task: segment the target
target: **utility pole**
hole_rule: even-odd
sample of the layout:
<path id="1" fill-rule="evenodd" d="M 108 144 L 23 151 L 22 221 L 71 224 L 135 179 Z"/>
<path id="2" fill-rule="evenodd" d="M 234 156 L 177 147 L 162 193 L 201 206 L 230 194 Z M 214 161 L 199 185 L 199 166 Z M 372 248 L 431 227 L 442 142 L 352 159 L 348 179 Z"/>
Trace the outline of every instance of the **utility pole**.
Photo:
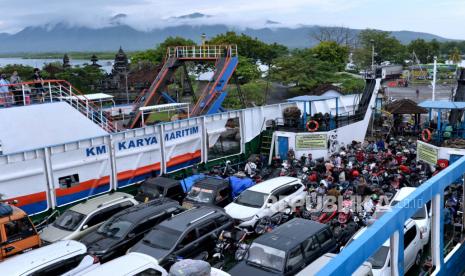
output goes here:
<path id="1" fill-rule="evenodd" d="M 371 42 L 372 50 L 372 56 L 371 67 L 373 74 L 374 72 L 374 59 L 375 51 L 374 40 L 372 39 L 369 41 Z"/>
<path id="2" fill-rule="evenodd" d="M 437 67 L 437 58 L 438 57 L 434 56 L 434 60 L 433 73 L 432 90 L 432 101 L 435 101 L 435 97 L 436 83 Z"/>

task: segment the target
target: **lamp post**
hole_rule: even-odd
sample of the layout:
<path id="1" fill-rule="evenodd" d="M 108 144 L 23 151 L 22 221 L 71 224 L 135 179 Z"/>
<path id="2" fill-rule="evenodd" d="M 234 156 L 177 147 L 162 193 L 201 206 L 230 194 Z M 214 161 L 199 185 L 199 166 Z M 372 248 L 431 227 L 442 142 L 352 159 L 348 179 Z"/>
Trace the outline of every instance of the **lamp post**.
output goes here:
<path id="1" fill-rule="evenodd" d="M 372 38 L 370 41 L 372 48 L 372 54 L 371 67 L 373 73 L 374 71 L 374 60 L 375 50 L 374 41 Z"/>
<path id="2" fill-rule="evenodd" d="M 437 58 L 438 57 L 434 56 L 433 74 L 432 89 L 432 101 L 435 101 L 435 95 L 436 85 L 437 69 Z"/>

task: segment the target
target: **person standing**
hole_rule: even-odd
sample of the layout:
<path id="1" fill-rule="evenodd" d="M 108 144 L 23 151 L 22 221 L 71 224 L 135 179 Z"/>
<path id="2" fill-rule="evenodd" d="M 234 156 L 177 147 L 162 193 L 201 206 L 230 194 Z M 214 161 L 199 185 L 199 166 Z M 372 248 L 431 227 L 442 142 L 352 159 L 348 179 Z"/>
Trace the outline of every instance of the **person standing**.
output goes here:
<path id="1" fill-rule="evenodd" d="M 16 85 L 12 86 L 13 99 L 13 103 L 15 103 L 15 102 L 19 104 L 23 102 L 23 93 L 22 93 L 20 85 L 17 84 L 22 83 L 21 82 L 21 79 L 16 70 L 15 70 L 11 76 L 10 79 L 10 84 L 16 84 Z"/>
<path id="2" fill-rule="evenodd" d="M 34 82 L 34 84 L 35 90 L 33 94 L 38 100 L 39 101 L 43 101 L 43 97 L 44 91 L 43 84 L 44 82 L 42 76 L 41 76 L 39 68 L 35 68 L 34 71 L 32 78 Z"/>
<path id="3" fill-rule="evenodd" d="M 6 76 L 5 74 L 1 74 L 0 77 L 0 104 L 3 104 L 4 107 L 8 107 L 9 105 L 9 89 L 8 85 L 9 83 L 7 79 L 6 81 Z"/>

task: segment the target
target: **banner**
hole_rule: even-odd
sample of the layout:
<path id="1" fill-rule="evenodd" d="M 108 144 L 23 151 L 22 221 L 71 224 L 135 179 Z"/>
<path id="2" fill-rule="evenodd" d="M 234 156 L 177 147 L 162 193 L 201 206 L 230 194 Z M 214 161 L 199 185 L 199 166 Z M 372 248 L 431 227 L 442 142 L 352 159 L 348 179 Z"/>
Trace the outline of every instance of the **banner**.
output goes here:
<path id="1" fill-rule="evenodd" d="M 420 142 L 417 142 L 417 159 L 428 163 L 432 165 L 436 165 L 438 158 L 438 150 L 435 146 Z"/>
<path id="2" fill-rule="evenodd" d="M 327 135 L 325 134 L 297 134 L 295 140 L 296 138 L 295 144 L 296 150 L 306 150 L 327 149 Z"/>

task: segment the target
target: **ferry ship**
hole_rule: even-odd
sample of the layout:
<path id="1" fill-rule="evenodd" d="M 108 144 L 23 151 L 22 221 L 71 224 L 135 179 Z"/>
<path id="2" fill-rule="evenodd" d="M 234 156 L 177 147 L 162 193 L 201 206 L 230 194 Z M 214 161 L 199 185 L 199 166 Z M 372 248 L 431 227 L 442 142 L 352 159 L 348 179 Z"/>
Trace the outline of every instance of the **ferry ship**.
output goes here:
<path id="1" fill-rule="evenodd" d="M 339 97 L 311 96 L 297 97 L 281 103 L 237 110 L 225 110 L 220 106 L 227 95 L 227 84 L 238 63 L 237 48 L 233 45 L 221 46 L 183 46 L 169 48 L 163 67 L 149 89 L 143 91 L 130 108 L 131 113 L 116 121 L 111 120 L 108 114 L 121 115 L 121 108 L 104 109 L 101 103 L 106 95 L 83 95 L 68 82 L 60 80 L 46 80 L 43 85 L 43 93 L 39 102 L 30 102 L 27 88 L 35 83 L 17 83 L 13 89 L 20 89 L 23 96 L 23 105 L 0 109 L 0 188 L 4 200 L 14 203 L 32 216 L 69 205 L 96 195 L 125 188 L 138 183 L 151 176 L 174 173 L 200 163 L 209 163 L 238 156 L 247 156 L 251 153 L 260 151 L 260 144 L 265 138 L 264 133 L 271 134 L 264 153 L 270 157 L 285 154 L 292 147 L 298 155 L 312 153 L 314 158 L 326 157 L 344 144 L 364 140 L 381 81 L 381 74 L 366 79 L 366 88 L 354 104 L 349 104 Z M 148 124 L 149 115 L 146 110 L 178 110 L 184 106 L 177 103 L 165 92 L 167 81 L 184 61 L 214 61 L 216 69 L 212 79 L 205 88 L 196 104 L 188 107 L 189 111 L 183 113 L 184 118 L 171 122 Z M 329 114 L 329 123 L 325 129 L 309 128 L 307 124 L 316 113 Z M 303 116 L 292 126 L 283 120 L 283 112 L 289 107 L 298 108 Z M 215 149 L 229 141 L 233 150 L 218 153 Z"/>

